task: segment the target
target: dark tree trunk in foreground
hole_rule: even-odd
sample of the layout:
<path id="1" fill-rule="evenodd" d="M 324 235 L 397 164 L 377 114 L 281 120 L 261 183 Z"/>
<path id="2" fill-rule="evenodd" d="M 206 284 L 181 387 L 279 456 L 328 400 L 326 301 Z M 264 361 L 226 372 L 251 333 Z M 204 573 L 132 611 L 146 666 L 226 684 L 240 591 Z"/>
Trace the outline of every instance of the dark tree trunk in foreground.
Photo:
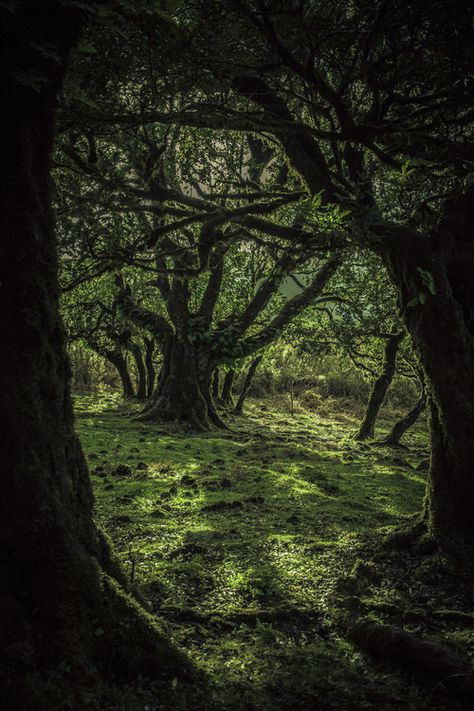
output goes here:
<path id="1" fill-rule="evenodd" d="M 474 338 L 474 191 L 472 188 L 446 204 L 439 226 L 429 237 L 409 235 L 407 239 L 397 236 L 397 243 L 383 256 L 393 280 L 398 286 L 401 311 L 423 365 L 430 413 L 431 447 L 431 461 L 425 505 L 425 517 L 431 530 L 436 533 L 456 533 L 472 537 L 474 533 Z"/>
<path id="2" fill-rule="evenodd" d="M 226 371 L 223 382 L 220 400 L 224 405 L 231 407 L 234 405 L 233 390 L 233 385 L 235 377 L 235 369 L 230 370 Z"/>
<path id="3" fill-rule="evenodd" d="M 6 709 L 48 709 L 55 705 L 46 698 L 63 681 L 57 664 L 70 668 L 62 689 L 90 685 L 97 677 L 97 668 L 120 679 L 138 673 L 155 676 L 180 671 L 181 659 L 158 633 L 152 622 L 126 594 L 123 578 L 92 518 L 93 498 L 84 457 L 74 431 L 64 334 L 58 311 L 57 257 L 50 203 L 50 158 L 53 140 L 55 100 L 63 70 L 62 65 L 41 56 L 35 46 L 52 47 L 64 60 L 78 30 L 77 16 L 56 2 L 29 3 L 14 12 L 0 11 L 0 49 L 2 56 L 0 135 L 0 151 L 3 176 L 0 187 L 0 319 L 2 334 L 0 350 L 0 450 L 2 466 L 2 494 L 0 504 L 0 606 L 0 705 Z M 38 70 L 49 80 L 38 92 L 14 82 L 14 72 Z M 35 672 L 43 678 L 49 667 L 57 669 L 53 684 L 29 683 Z M 69 707 L 83 709 L 87 703 L 74 697 Z"/>
<path id="4" fill-rule="evenodd" d="M 382 405 L 395 373 L 397 352 L 401 341 L 404 336 L 403 332 L 391 335 L 387 340 L 384 350 L 384 357 L 381 373 L 374 383 L 364 417 L 357 434 L 356 439 L 360 441 L 374 437 L 375 423 Z"/>
<path id="5" fill-rule="evenodd" d="M 392 446 L 396 446 L 400 445 L 401 438 L 416 422 L 426 407 L 426 396 L 423 394 L 407 414 L 397 422 L 395 424 L 390 432 L 382 442 L 384 444 Z"/>
<path id="6" fill-rule="evenodd" d="M 249 368 L 240 394 L 235 408 L 234 413 L 240 415 L 243 413 L 243 406 L 246 398 L 254 376 L 257 368 L 262 359 L 261 354 L 254 359 Z"/>

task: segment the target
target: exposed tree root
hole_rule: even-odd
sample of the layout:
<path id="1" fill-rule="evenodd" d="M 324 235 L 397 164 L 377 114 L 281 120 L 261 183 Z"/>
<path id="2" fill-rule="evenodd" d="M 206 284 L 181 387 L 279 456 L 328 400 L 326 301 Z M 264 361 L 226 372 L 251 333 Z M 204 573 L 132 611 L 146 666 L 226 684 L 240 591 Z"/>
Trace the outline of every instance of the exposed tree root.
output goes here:
<path id="1" fill-rule="evenodd" d="M 373 657 L 384 660 L 407 669 L 420 671 L 435 678 L 463 703 L 463 708 L 472 709 L 474 702 L 474 682 L 473 669 L 461 658 L 440 644 L 420 638 L 413 634 L 402 629 L 379 623 L 367 618 L 362 618 L 350 626 L 348 630 L 348 636 L 355 644 Z"/>
<path id="2" fill-rule="evenodd" d="M 430 538 L 426 522 L 418 516 L 414 520 L 395 529 L 388 534 L 384 540 L 382 545 L 384 549 L 405 549 L 412 548 L 420 544 L 420 542 L 428 542 Z"/>

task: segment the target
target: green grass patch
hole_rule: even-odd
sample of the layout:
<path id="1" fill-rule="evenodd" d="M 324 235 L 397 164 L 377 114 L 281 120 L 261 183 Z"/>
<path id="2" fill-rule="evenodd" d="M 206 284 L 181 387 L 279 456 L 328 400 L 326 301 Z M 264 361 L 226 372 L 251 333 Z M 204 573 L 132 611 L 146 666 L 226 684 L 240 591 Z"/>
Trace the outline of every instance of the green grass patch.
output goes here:
<path id="1" fill-rule="evenodd" d="M 108 530 L 125 567 L 157 613 L 169 618 L 175 638 L 211 677 L 217 707 L 225 709 L 419 709 L 424 708 L 417 683 L 383 667 L 371 664 L 336 635 L 325 637 L 317 625 L 301 619 L 300 611 L 312 611 L 315 621 L 330 614 L 338 579 L 348 573 L 368 537 L 406 520 L 421 508 L 425 478 L 415 467 L 426 454 L 427 435 L 422 425 L 407 435 L 408 449 L 402 452 L 356 444 L 349 435 L 358 423 L 321 417 L 301 409 L 294 417 L 257 402 L 249 403 L 247 416 L 234 421 L 232 431 L 195 436 L 175 433 L 133 420 L 133 408 L 111 397 L 76 397 L 77 427 L 88 459 L 96 498 L 96 518 Z"/>

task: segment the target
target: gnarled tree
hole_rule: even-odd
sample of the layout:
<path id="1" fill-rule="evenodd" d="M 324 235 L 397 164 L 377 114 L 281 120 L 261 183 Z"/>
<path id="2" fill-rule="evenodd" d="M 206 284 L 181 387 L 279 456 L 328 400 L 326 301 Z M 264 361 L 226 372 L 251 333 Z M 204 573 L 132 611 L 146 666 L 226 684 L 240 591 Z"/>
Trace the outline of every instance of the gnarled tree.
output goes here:
<path id="1" fill-rule="evenodd" d="M 10 8 L 0 10 L 0 42 L 3 70 L 0 81 L 3 105 L 0 121 L 0 151 L 5 179 L 0 186 L 0 321 L 3 335 L 0 350 L 0 421 L 2 433 L 0 444 L 3 477 L 0 510 L 0 595 L 2 611 L 0 618 L 1 706 L 8 709 L 49 708 L 60 702 L 81 709 L 85 703 L 77 689 L 91 687 L 100 670 L 125 677 L 139 673 L 157 676 L 184 672 L 186 664 L 146 613 L 131 599 L 126 579 L 116 565 L 108 545 L 92 518 L 93 499 L 86 464 L 74 430 L 64 333 L 58 310 L 57 256 L 51 200 L 50 166 L 54 133 L 56 100 L 69 50 L 76 40 L 80 23 L 78 11 L 52 0 L 46 2 L 12 3 Z M 55 670 L 55 684 L 47 683 L 48 670 Z M 62 674 L 69 679 L 61 686 Z"/>

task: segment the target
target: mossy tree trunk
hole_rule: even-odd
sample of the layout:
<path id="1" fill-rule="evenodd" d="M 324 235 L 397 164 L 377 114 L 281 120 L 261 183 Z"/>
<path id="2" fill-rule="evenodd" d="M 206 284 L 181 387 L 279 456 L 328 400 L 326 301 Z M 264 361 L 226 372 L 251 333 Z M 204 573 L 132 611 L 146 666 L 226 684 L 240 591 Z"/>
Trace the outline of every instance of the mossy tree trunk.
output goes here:
<path id="1" fill-rule="evenodd" d="M 128 399 L 134 398 L 135 394 L 130 374 L 128 368 L 127 362 L 122 352 L 118 350 L 104 350 L 100 349 L 100 354 L 104 356 L 116 369 L 119 375 L 121 383 L 123 398 Z"/>
<path id="2" fill-rule="evenodd" d="M 221 364 L 234 358 L 248 356 L 276 339 L 291 320 L 318 297 L 340 264 L 341 257 L 333 256 L 323 263 L 306 289 L 285 303 L 268 325 L 249 336 L 245 335 L 270 301 L 288 272 L 295 267 L 295 258 L 291 253 L 285 253 L 269 275 L 260 285 L 253 297 L 242 311 L 213 325 L 213 317 L 222 282 L 225 249 L 213 254 L 210 261 L 208 280 L 198 310 L 190 311 L 190 287 L 186 257 L 175 258 L 175 272 L 172 279 L 168 278 L 163 260 L 158 256 L 156 285 L 166 306 L 167 317 L 134 303 L 130 288 L 117 276 L 117 283 L 120 289 L 117 303 L 123 315 L 137 325 L 150 331 L 161 346 L 163 355 L 163 365 L 158 386 L 142 416 L 143 420 L 159 422 L 180 422 L 199 430 L 203 430 L 226 426 L 216 410 L 211 391 L 212 372 Z M 225 398 L 230 397 L 229 379 L 224 391 Z"/>
<path id="3" fill-rule="evenodd" d="M 401 439 L 406 432 L 415 424 L 426 407 L 426 397 L 423 393 L 416 403 L 403 418 L 397 421 L 387 436 L 382 443 L 391 446 L 399 446 Z"/>
<path id="4" fill-rule="evenodd" d="M 262 355 L 258 355 L 252 362 L 247 372 L 242 389 L 239 396 L 237 403 L 234 410 L 235 414 L 241 415 L 243 412 L 243 406 L 256 371 L 258 366 L 262 359 Z"/>
<path id="5" fill-rule="evenodd" d="M 211 390 L 213 401 L 217 401 L 219 397 L 220 374 L 219 368 L 217 366 L 212 373 Z"/>
<path id="6" fill-rule="evenodd" d="M 357 440 L 361 441 L 374 437 L 375 423 L 382 405 L 394 376 L 396 367 L 396 360 L 399 346 L 404 336 L 403 332 L 392 335 L 387 338 L 384 350 L 384 355 L 381 373 L 375 381 L 371 392 L 364 417 L 356 437 Z"/>
<path id="7" fill-rule="evenodd" d="M 147 376 L 146 398 L 150 398 L 155 390 L 156 373 L 154 361 L 155 344 L 153 338 L 148 338 L 144 337 L 145 353 L 145 364 Z"/>
<path id="8" fill-rule="evenodd" d="M 129 350 L 132 354 L 136 368 L 136 397 L 140 400 L 145 400 L 147 395 L 147 372 L 141 347 L 137 343 L 131 342 L 128 347 Z"/>
<path id="9" fill-rule="evenodd" d="M 0 116 L 0 148 L 3 175 L 9 177 L 0 183 L 0 320 L 2 332 L 0 351 L 0 449 L 3 476 L 0 509 L 0 606 L 0 706 L 10 709 L 51 708 L 46 686 L 28 686 L 28 676 L 58 665 L 69 665 L 68 684 L 92 684 L 100 667 L 104 674 L 115 673 L 120 679 L 138 673 L 155 676 L 180 673 L 186 666 L 150 620 L 125 592 L 126 583 L 92 517 L 93 499 L 86 464 L 74 430 L 64 332 L 58 311 L 57 259 L 50 191 L 50 169 L 56 95 L 61 82 L 65 59 L 80 27 L 76 13 L 53 1 L 21 4 L 13 12 L 1 12 L 0 39 L 4 70 L 0 78 L 3 109 Z M 39 92 L 14 81 L 15 72 L 39 71 L 48 79 Z M 37 46 L 53 47 L 63 62 L 52 61 L 38 51 Z M 82 709 L 83 703 L 75 700 L 71 706 Z"/>
<path id="10" fill-rule="evenodd" d="M 220 402 L 224 405 L 228 407 L 234 407 L 233 385 L 236 373 L 234 369 L 230 369 L 225 372 L 220 398 Z"/>
<path id="11" fill-rule="evenodd" d="M 474 192 L 472 188 L 446 203 L 439 225 L 428 237 L 398 236 L 397 242 L 383 255 L 390 274 L 398 287 L 401 312 L 420 358 L 425 373 L 427 397 L 430 412 L 431 460 L 425 504 L 425 517 L 433 533 L 456 533 L 470 537 L 474 536 L 474 517 L 472 513 L 474 502 L 474 318 Z"/>
<path id="12" fill-rule="evenodd" d="M 149 405 L 139 419 L 146 421 L 165 422 L 174 422 L 186 425 L 197 431 L 205 431 L 217 427 L 225 426 L 215 409 L 210 392 L 212 365 L 199 351 L 195 346 L 178 337 L 173 337 L 169 348 L 164 351 L 163 358 L 162 374 L 156 390 Z"/>

